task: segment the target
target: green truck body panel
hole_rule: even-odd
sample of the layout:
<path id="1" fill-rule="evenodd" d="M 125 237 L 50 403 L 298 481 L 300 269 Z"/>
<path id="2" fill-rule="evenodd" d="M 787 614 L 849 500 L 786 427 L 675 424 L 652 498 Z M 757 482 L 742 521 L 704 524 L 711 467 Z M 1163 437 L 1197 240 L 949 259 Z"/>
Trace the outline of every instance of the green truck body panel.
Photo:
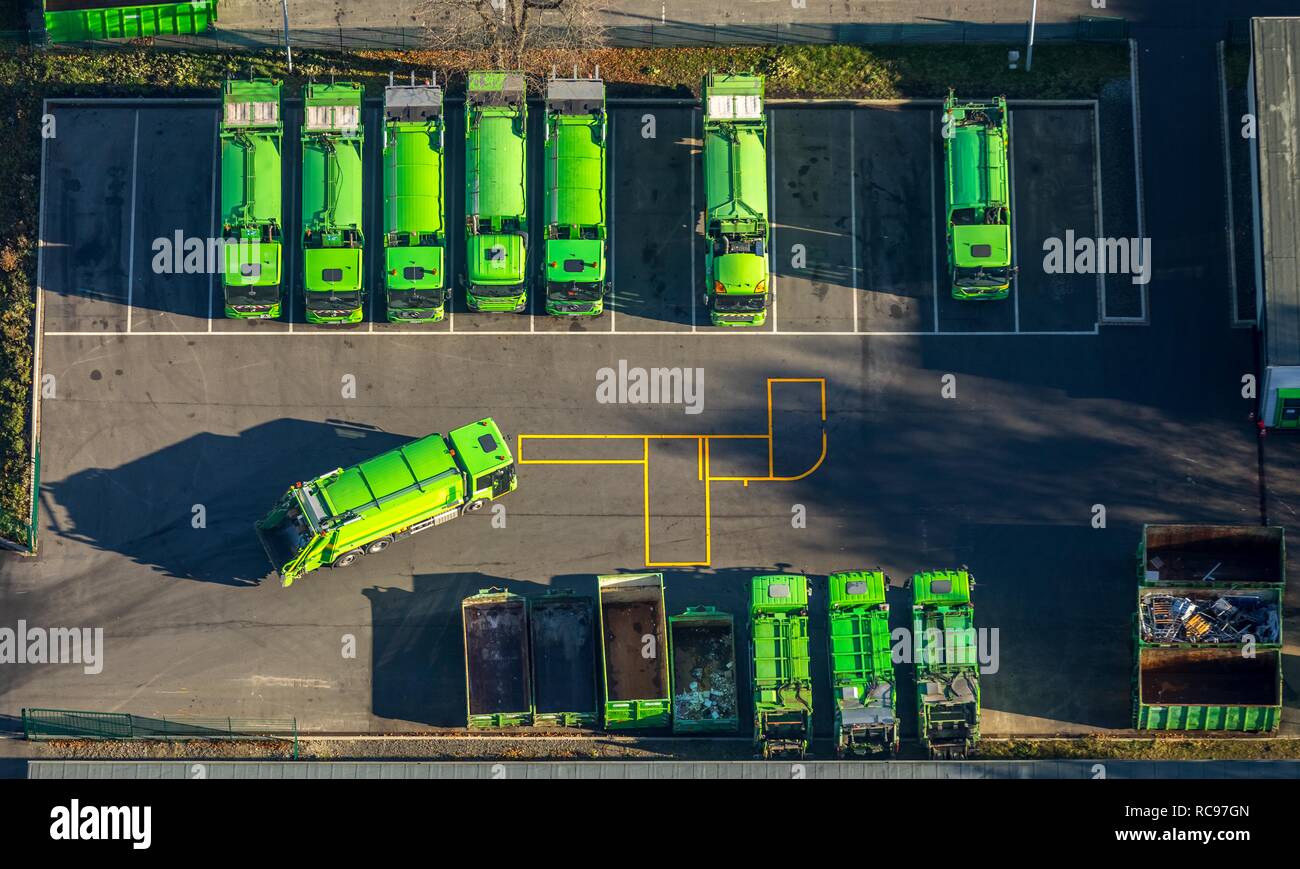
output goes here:
<path id="1" fill-rule="evenodd" d="M 385 89 L 384 188 L 384 212 L 385 284 L 388 321 L 400 323 L 435 322 L 444 319 L 446 295 L 445 154 L 445 121 L 442 89 L 432 85 L 391 85 Z"/>
<path id="2" fill-rule="evenodd" d="M 667 624 L 662 573 L 602 575 L 598 577 L 599 616 L 604 694 L 604 725 L 607 730 L 668 728 L 671 723 L 671 683 Z"/>
<path id="3" fill-rule="evenodd" d="M 770 298 L 768 252 L 770 241 L 768 194 L 767 123 L 764 111 L 764 77 L 759 75 L 709 73 L 703 84 L 704 118 L 703 158 L 706 201 L 705 227 L 706 245 L 705 305 L 710 309 L 711 322 L 718 326 L 762 326 L 765 322 Z"/>
<path id="4" fill-rule="evenodd" d="M 534 686 L 534 724 L 539 727 L 591 727 L 599 723 L 597 678 L 596 619 L 592 597 L 564 590 L 550 590 L 544 596 L 529 598 L 529 618 Z"/>
<path id="5" fill-rule="evenodd" d="M 63 43 L 107 39 L 131 39 L 165 35 L 197 34 L 206 30 L 217 18 L 217 0 L 189 0 L 185 2 L 155 3 L 106 2 L 102 0 L 45 0 L 43 5 L 46 34 L 51 43 Z"/>
<path id="6" fill-rule="evenodd" d="M 525 80 L 522 72 L 470 72 L 466 100 L 466 155 L 465 178 L 467 305 L 474 311 L 522 311 L 527 305 L 526 259 L 528 242 L 526 142 L 527 113 Z"/>
<path id="7" fill-rule="evenodd" d="M 554 79 L 549 82 L 546 102 L 545 179 L 545 240 L 544 273 L 547 313 L 557 316 L 595 316 L 603 312 L 607 263 L 606 169 L 607 119 L 605 108 L 605 86 L 599 79 Z"/>
<path id="8" fill-rule="evenodd" d="M 933 757 L 964 757 L 980 735 L 980 692 L 978 650 L 970 593 L 972 585 L 967 570 L 923 572 L 913 575 L 913 635 L 917 692 L 918 726 L 920 741 Z"/>
<path id="9" fill-rule="evenodd" d="M 219 132 L 221 152 L 221 203 L 223 250 L 222 280 L 225 316 L 242 319 L 275 318 L 281 313 L 283 227 L 282 202 L 282 153 L 283 125 L 280 81 L 269 79 L 227 80 L 223 86 L 221 123 Z"/>
<path id="10" fill-rule="evenodd" d="M 888 606 L 885 600 L 885 577 L 882 571 L 833 572 L 829 577 L 829 629 L 830 669 L 835 712 L 834 733 L 838 755 L 890 755 L 897 751 L 899 739 L 896 689 Z"/>
<path id="11" fill-rule="evenodd" d="M 1279 726 L 1282 713 L 1283 604 L 1286 553 L 1284 528 L 1271 526 L 1145 525 L 1137 554 L 1137 602 L 1133 625 L 1134 666 L 1133 679 L 1134 727 L 1141 730 L 1271 732 Z M 1247 628 L 1238 640 L 1218 628 L 1235 625 Z M 1256 616 L 1247 624 L 1238 618 L 1249 608 Z M 1196 609 L 1173 610 L 1187 602 Z"/>
<path id="12" fill-rule="evenodd" d="M 302 130 L 302 205 L 304 284 L 307 321 L 313 323 L 357 323 L 363 319 L 364 278 L 362 265 L 364 244 L 363 225 L 364 191 L 362 106 L 363 88 L 359 83 L 343 82 L 334 84 L 310 83 L 304 89 L 304 120 Z"/>
<path id="13" fill-rule="evenodd" d="M 1008 297 L 1013 276 L 1009 174 L 1009 132 L 1006 99 L 999 97 L 987 103 L 959 102 L 951 90 L 944 104 L 943 142 L 945 159 L 946 235 L 953 297 L 959 299 L 1002 299 Z"/>
<path id="14" fill-rule="evenodd" d="M 669 618 L 669 633 L 672 662 L 672 727 L 674 733 L 735 733 L 739 728 L 734 619 L 731 614 L 706 606 L 689 608 L 683 613 Z"/>
<path id="15" fill-rule="evenodd" d="M 325 565 L 348 566 L 362 554 L 378 554 L 391 542 L 453 519 L 517 488 L 514 462 L 505 439 L 493 419 L 484 419 L 452 431 L 446 438 L 436 432 L 346 469 L 337 469 L 307 482 L 296 483 L 255 527 L 272 565 L 286 587 L 304 574 Z"/>
<path id="16" fill-rule="evenodd" d="M 481 590 L 463 601 L 462 616 L 466 666 L 467 723 L 470 728 L 492 728 L 526 726 L 533 723 L 532 668 L 531 662 L 528 600 L 523 597 L 497 588 Z"/>
<path id="17" fill-rule="evenodd" d="M 757 750 L 765 757 L 793 755 L 801 757 L 807 753 L 812 733 L 812 700 L 808 607 L 810 591 L 807 578 L 800 575 L 769 575 L 752 578 L 749 617 L 751 658 L 753 665 L 754 742 Z"/>

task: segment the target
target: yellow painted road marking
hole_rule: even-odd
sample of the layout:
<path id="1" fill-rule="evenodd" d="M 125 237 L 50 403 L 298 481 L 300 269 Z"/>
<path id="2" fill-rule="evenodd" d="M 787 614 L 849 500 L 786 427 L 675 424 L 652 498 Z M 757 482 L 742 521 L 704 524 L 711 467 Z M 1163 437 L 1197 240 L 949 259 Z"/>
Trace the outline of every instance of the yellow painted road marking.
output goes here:
<path id="1" fill-rule="evenodd" d="M 807 478 L 823 464 L 828 451 L 826 378 L 766 378 L 767 434 L 518 434 L 516 456 L 518 465 L 642 465 L 644 559 L 647 567 L 679 567 L 710 566 L 712 558 L 711 537 L 711 485 L 716 482 L 740 482 L 746 488 L 752 482 L 794 482 Z M 705 552 L 703 561 L 657 562 L 651 560 L 649 491 L 650 487 L 649 454 L 651 440 L 691 440 L 697 441 L 697 478 L 705 486 Z M 777 476 L 775 472 L 774 437 L 773 384 L 815 383 L 820 388 L 821 451 L 817 461 L 802 473 L 791 476 Z M 642 455 L 641 459 L 531 459 L 526 457 L 524 446 L 527 440 L 642 440 Z M 714 440 L 767 440 L 769 464 L 767 475 L 713 476 L 710 463 L 710 443 Z"/>

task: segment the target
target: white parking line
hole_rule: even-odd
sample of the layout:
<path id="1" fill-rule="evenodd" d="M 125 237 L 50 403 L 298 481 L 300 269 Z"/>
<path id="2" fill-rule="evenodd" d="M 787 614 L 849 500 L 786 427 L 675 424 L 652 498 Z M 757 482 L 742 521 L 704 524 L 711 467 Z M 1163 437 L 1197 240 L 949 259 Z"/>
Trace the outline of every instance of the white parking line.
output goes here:
<path id="1" fill-rule="evenodd" d="M 607 268 L 607 281 L 609 288 L 608 306 L 610 315 L 610 324 L 609 333 L 616 332 L 616 298 L 614 243 L 614 208 L 616 184 L 615 171 L 617 160 L 608 159 L 613 152 L 613 134 L 615 125 L 610 120 L 607 124 L 605 155 L 607 161 L 609 179 L 608 203 L 605 218 L 607 233 L 605 252 Z"/>
<path id="2" fill-rule="evenodd" d="M 210 214 L 210 238 L 215 237 L 218 209 L 216 195 L 216 191 L 218 172 L 218 159 L 220 135 L 220 114 L 215 120 L 213 145 Z M 214 284 L 215 274 L 209 269 L 208 328 L 209 333 L 213 331 L 214 323 Z"/>
<path id="3" fill-rule="evenodd" d="M 1012 225 L 1009 232 L 1012 248 L 1012 261 L 1017 267 L 1012 276 L 1012 290 L 1014 313 L 1014 332 L 1020 332 L 1020 317 L 1018 283 L 1018 267 L 1020 263 L 1017 251 L 1016 236 L 1016 218 L 1017 210 L 1015 205 L 1014 148 L 1016 139 L 1013 129 L 1013 116 L 1008 108 L 1007 118 L 1008 124 L 1008 169 L 1009 201 Z"/>
<path id="4" fill-rule="evenodd" d="M 856 173 L 856 151 L 855 130 L 856 110 L 850 110 L 850 147 L 849 151 L 850 171 L 850 183 L 851 217 L 850 228 L 851 256 L 851 295 L 853 308 L 852 315 L 853 332 L 857 334 L 859 327 L 858 304 L 858 245 L 856 195 L 857 178 Z"/>
<path id="5" fill-rule="evenodd" d="M 688 205 L 688 229 L 690 254 L 688 262 L 691 303 L 691 333 L 697 333 L 697 296 L 695 248 L 695 232 L 696 214 L 695 210 L 696 192 L 696 165 L 697 159 L 702 159 L 702 142 L 699 156 L 692 154 L 689 161 L 690 167 L 690 199 Z M 691 142 L 697 141 L 695 136 L 696 124 L 696 113 L 692 110 L 691 117 Z"/>
<path id="6" fill-rule="evenodd" d="M 777 223 L 775 212 L 775 192 L 776 188 L 775 177 L 775 113 L 770 109 L 768 113 L 769 122 L 767 143 L 769 172 L 768 197 L 769 203 L 769 224 L 772 228 L 772 233 L 773 248 L 775 248 L 775 236 Z M 776 272 L 769 268 L 769 283 L 768 290 L 771 301 L 772 325 L 772 333 L 779 333 L 778 316 L 778 307 L 775 289 Z M 769 254 L 769 263 L 776 253 L 772 250 Z"/>
<path id="7" fill-rule="evenodd" d="M 929 115 L 929 135 L 930 199 L 932 215 L 931 247 L 932 287 L 933 333 L 939 335 L 939 288 L 937 235 L 938 231 L 938 207 L 936 203 L 936 175 L 933 143 L 934 121 L 935 115 L 932 111 Z"/>
<path id="8" fill-rule="evenodd" d="M 128 262 L 127 311 L 126 332 L 130 333 L 132 329 L 133 297 L 135 246 L 136 187 L 138 164 L 138 146 L 139 110 L 135 110 L 134 115 L 134 127 L 132 161 L 131 202 L 130 233 L 128 237 Z"/>

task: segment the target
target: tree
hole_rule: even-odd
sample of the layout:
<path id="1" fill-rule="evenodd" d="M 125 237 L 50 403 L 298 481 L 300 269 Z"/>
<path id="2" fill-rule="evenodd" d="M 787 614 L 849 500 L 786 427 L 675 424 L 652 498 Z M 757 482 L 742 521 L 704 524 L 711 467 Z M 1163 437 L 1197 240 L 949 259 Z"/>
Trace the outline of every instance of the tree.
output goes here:
<path id="1" fill-rule="evenodd" d="M 588 49 L 598 47 L 604 43 L 605 0 L 421 0 L 416 11 L 432 48 L 447 50 L 478 50 L 488 52 L 492 63 L 504 68 L 521 68 L 526 50 L 537 48 Z"/>

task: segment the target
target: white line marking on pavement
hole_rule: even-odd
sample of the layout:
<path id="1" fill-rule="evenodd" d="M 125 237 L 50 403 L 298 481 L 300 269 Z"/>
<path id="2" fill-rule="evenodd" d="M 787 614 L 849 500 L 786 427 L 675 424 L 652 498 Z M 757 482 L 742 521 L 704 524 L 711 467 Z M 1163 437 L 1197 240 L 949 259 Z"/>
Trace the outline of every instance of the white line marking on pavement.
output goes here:
<path id="1" fill-rule="evenodd" d="M 856 173 L 856 157 L 855 128 L 856 110 L 850 110 L 849 114 L 850 122 L 850 148 L 849 152 L 850 172 L 851 213 L 850 219 L 851 265 L 851 295 L 853 308 L 852 315 L 853 332 L 857 334 L 859 326 L 858 305 L 858 247 L 856 193 L 857 178 Z"/>
<path id="2" fill-rule="evenodd" d="M 138 163 L 138 147 L 139 109 L 134 112 L 134 126 L 132 166 L 130 232 L 128 239 L 128 264 L 127 311 L 126 332 L 130 334 L 132 327 L 135 237 L 136 190 Z"/>
<path id="3" fill-rule="evenodd" d="M 769 207 L 769 224 L 771 228 L 772 246 L 775 250 L 775 237 L 777 221 L 775 215 L 776 186 L 775 181 L 775 113 L 769 109 L 768 151 L 769 177 L 768 191 Z M 775 271 L 769 268 L 769 282 L 768 291 L 771 302 L 772 324 L 772 333 L 779 333 L 778 318 L 778 308 L 775 290 Z M 769 264 L 775 255 L 775 251 L 769 251 Z"/>
<path id="4" fill-rule="evenodd" d="M 1001 337 L 1020 336 L 1095 336 L 1100 332 L 1095 326 L 1092 330 L 1022 331 L 946 331 L 942 332 L 922 331 L 791 331 L 776 333 L 766 331 L 728 328 L 692 333 L 701 336 L 752 336 L 811 337 L 896 336 L 902 337 L 953 336 Z M 120 330 L 98 331 L 57 331 L 44 333 L 46 337 L 97 337 L 212 336 L 270 337 L 301 336 L 324 336 L 351 337 L 372 335 L 377 337 L 440 336 L 447 333 L 431 331 L 408 331 L 393 329 L 371 332 L 324 327 L 310 331 L 285 332 L 217 331 L 153 331 L 126 333 Z M 476 330 L 469 333 L 463 332 L 458 335 L 488 336 L 549 337 L 574 336 L 606 337 L 611 333 L 588 331 L 547 331 L 531 333 L 520 330 Z M 618 336 L 683 336 L 693 334 L 682 330 L 638 330 L 618 332 Z"/>
<path id="5" fill-rule="evenodd" d="M 688 229 L 690 254 L 688 262 L 690 281 L 691 311 L 691 333 L 697 332 L 697 305 L 696 298 L 697 294 L 695 248 L 695 231 L 696 171 L 697 155 L 690 155 L 690 200 L 688 206 Z M 695 111 L 691 112 L 691 142 L 696 141 L 695 134 Z M 703 160 L 702 141 L 698 158 Z"/>
<path id="6" fill-rule="evenodd" d="M 1013 130 L 1013 116 L 1008 108 L 1008 174 L 1009 194 L 1012 224 L 1010 234 L 1012 249 L 1012 259 L 1017 268 L 1013 271 L 1012 284 L 1012 292 L 1014 307 L 1014 331 L 1020 332 L 1020 316 L 1018 282 L 1018 267 L 1020 262 L 1018 258 L 1015 229 L 1018 224 L 1016 218 L 1017 211 L 1015 205 L 1014 144 L 1016 140 Z"/>
<path id="7" fill-rule="evenodd" d="M 1104 225 L 1100 138 L 1099 109 L 1094 107 L 1092 115 L 1094 138 L 1094 159 L 1093 170 L 1095 187 L 1094 192 L 1094 213 L 1096 220 L 1096 238 L 1105 238 Z M 1097 269 L 1097 280 L 1098 304 L 1100 308 L 1106 292 L 1105 277 L 1105 270 Z"/>

